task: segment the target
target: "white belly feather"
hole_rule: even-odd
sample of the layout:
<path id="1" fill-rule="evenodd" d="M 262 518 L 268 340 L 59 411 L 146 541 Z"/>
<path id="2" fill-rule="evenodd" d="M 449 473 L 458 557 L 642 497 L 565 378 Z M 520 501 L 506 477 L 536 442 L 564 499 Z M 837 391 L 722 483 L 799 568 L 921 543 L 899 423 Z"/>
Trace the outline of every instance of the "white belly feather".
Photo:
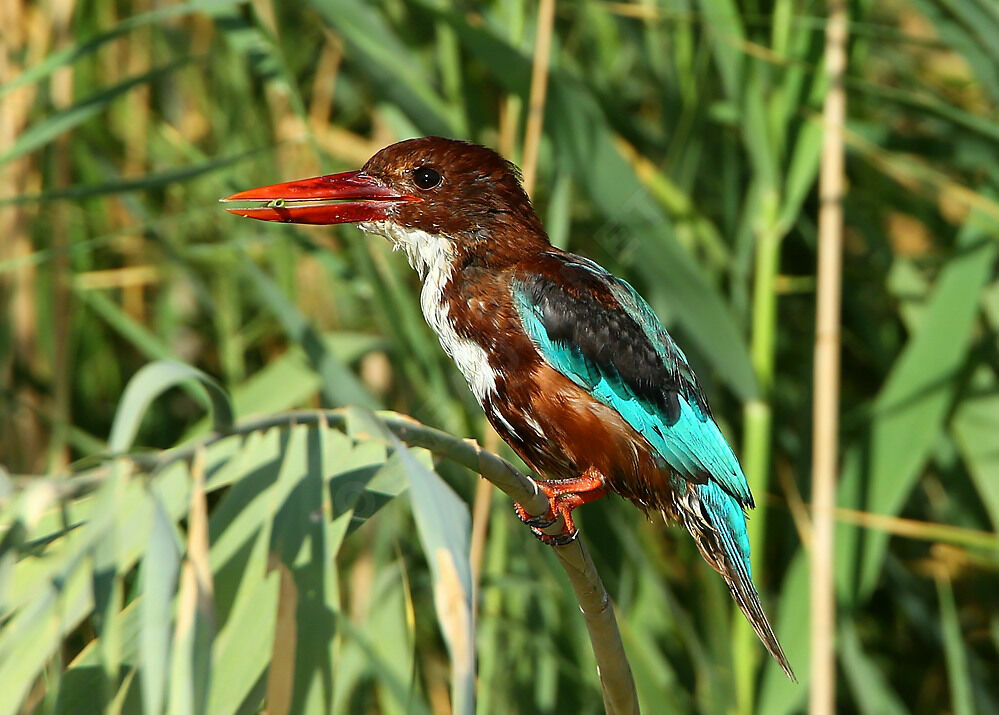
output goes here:
<path id="1" fill-rule="evenodd" d="M 416 269 L 424 280 L 421 296 L 421 308 L 427 322 L 437 335 L 443 349 L 454 361 L 465 378 L 473 394 L 481 405 L 489 394 L 495 390 L 495 373 L 490 366 L 487 353 L 474 341 L 459 336 L 455 330 L 444 295 L 445 287 L 450 283 L 454 254 L 453 245 L 448 238 L 414 229 L 406 229 L 387 221 L 358 223 L 358 227 L 364 231 L 385 236 L 392 242 L 395 249 L 405 251 L 410 264 Z"/>

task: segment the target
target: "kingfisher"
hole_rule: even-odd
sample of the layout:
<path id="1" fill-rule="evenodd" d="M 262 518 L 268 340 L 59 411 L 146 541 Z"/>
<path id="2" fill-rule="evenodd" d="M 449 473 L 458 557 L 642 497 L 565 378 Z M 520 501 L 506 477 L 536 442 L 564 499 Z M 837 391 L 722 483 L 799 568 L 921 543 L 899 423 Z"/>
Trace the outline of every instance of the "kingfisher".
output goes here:
<path id="1" fill-rule="evenodd" d="M 538 483 L 550 502 L 547 514 L 534 518 L 517 505 L 517 514 L 545 544 L 566 544 L 577 536 L 572 510 L 612 492 L 630 500 L 648 515 L 657 513 L 687 528 L 706 562 L 723 577 L 734 600 L 772 656 L 792 681 L 794 673 L 769 623 L 752 580 L 745 511 L 755 504 L 740 464 L 712 416 L 708 401 L 687 359 L 645 300 L 628 284 L 590 260 L 552 246 L 512 163 L 489 148 L 453 139 L 426 137 L 397 142 L 375 153 L 360 170 L 293 181 L 240 192 L 222 200 L 232 214 L 261 220 L 310 224 L 355 223 L 362 231 L 386 237 L 421 275 L 421 310 L 445 352 L 453 359 L 493 428 L 541 479 Z M 561 517 L 565 526 L 559 535 L 543 533 Z"/>

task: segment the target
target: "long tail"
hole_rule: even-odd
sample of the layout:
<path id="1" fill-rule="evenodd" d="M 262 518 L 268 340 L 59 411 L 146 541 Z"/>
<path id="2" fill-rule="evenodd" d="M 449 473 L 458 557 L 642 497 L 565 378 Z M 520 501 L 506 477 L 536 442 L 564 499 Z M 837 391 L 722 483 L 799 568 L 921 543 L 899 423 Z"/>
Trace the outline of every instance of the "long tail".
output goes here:
<path id="1" fill-rule="evenodd" d="M 692 535 L 704 559 L 724 578 L 733 598 L 766 648 L 792 681 L 797 682 L 795 675 L 768 620 L 760 602 L 758 593 L 752 580 L 745 516 L 738 502 L 710 480 L 707 484 L 692 486 L 678 501 L 681 508 L 678 515 L 683 525 Z"/>

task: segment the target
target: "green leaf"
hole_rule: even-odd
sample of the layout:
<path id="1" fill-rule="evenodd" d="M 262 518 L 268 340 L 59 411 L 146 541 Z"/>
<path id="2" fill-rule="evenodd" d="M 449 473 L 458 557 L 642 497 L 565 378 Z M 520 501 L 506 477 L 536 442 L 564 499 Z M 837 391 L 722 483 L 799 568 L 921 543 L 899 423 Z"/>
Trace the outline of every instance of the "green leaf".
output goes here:
<path id="1" fill-rule="evenodd" d="M 452 689 L 452 706 L 455 713 L 471 714 L 475 712 L 474 688 L 475 666 L 474 631 L 471 601 L 472 595 L 471 571 L 468 559 L 470 534 L 470 518 L 467 507 L 445 482 L 414 455 L 404 448 L 396 451 L 410 480 L 414 516 L 421 543 L 434 577 L 434 599 L 440 625 L 451 657 Z"/>
<path id="2" fill-rule="evenodd" d="M 280 580 L 279 571 L 274 570 L 261 579 L 245 579 L 230 617 L 217 637 L 207 712 L 217 715 L 228 715 L 240 711 L 242 704 L 266 670 L 272 650 Z M 259 710 L 259 703 L 249 703 L 249 710 Z"/>
<path id="3" fill-rule="evenodd" d="M 337 615 L 340 609 L 338 566 L 335 559 L 340 545 L 338 530 L 330 517 L 332 510 L 332 490 L 329 486 L 330 477 L 343 469 L 355 453 L 349 440 L 337 431 L 317 427 L 309 429 L 306 447 L 309 451 L 309 470 L 296 495 L 291 495 L 282 510 L 283 518 L 306 520 L 308 525 L 305 548 L 301 549 L 293 568 L 298 597 L 295 619 L 296 629 L 294 687 L 291 712 L 326 713 L 331 711 L 333 699 L 332 681 L 337 670 L 338 642 Z"/>
<path id="4" fill-rule="evenodd" d="M 946 658 L 948 678 L 951 692 L 951 704 L 955 715 L 973 715 L 976 711 L 973 699 L 967 660 L 951 583 L 945 577 L 938 577 L 936 581 L 943 635 L 944 651 Z"/>
<path id="5" fill-rule="evenodd" d="M 742 124 L 744 135 L 744 144 L 749 155 L 755 179 L 765 194 L 777 192 L 780 188 L 780 174 L 779 163 L 781 158 L 773 145 L 771 129 L 767 112 L 766 82 L 763 76 L 764 71 L 758 62 L 753 62 L 748 73 Z M 761 213 L 760 207 L 748 206 L 747 211 Z"/>
<path id="6" fill-rule="evenodd" d="M 769 661 L 764 668 L 758 703 L 757 712 L 769 715 L 787 715 L 801 711 L 807 694 L 810 677 L 810 626 L 809 567 L 807 554 L 800 548 L 790 563 L 782 584 L 775 622 L 775 632 L 800 681 L 792 683 L 775 663 Z"/>
<path id="7" fill-rule="evenodd" d="M 291 110 L 301 119 L 306 119 L 306 109 L 293 73 L 287 64 L 285 53 L 279 37 L 273 34 L 281 28 L 269 22 L 265 15 L 259 11 L 245 12 L 243 8 L 221 7 L 212 11 L 217 27 L 222 31 L 227 43 L 231 45 L 238 55 L 246 56 L 251 62 L 255 75 L 272 87 L 278 88 L 287 98 Z"/>
<path id="8" fill-rule="evenodd" d="M 953 417 L 951 429 L 962 458 L 993 524 L 993 529 L 999 531 L 999 446 L 995 438 L 999 433 L 999 381 L 991 369 L 982 366 L 971 379 L 972 394 L 961 401 Z"/>
<path id="9" fill-rule="evenodd" d="M 98 510 L 87 524 L 68 533 L 60 547 L 25 556 L 17 563 L 9 600 L 4 604 L 10 614 L 0 632 L 0 679 L 18 686 L 0 689 L 0 712 L 13 712 L 47 662 L 59 649 L 61 639 L 74 630 L 94 609 L 93 589 L 94 577 L 91 556 L 98 541 L 107 538 L 120 513 Z M 41 479 L 32 483 L 18 501 L 19 520 L 30 530 L 40 514 L 57 495 L 52 481 Z M 102 492 L 118 488 L 113 480 L 108 480 L 98 489 L 97 503 L 104 503 Z M 134 511 L 122 509 L 129 519 L 134 517 Z"/>
<path id="10" fill-rule="evenodd" d="M 646 712 L 679 713 L 693 713 L 693 706 L 672 663 L 659 644 L 662 639 L 676 638 L 677 634 L 672 622 L 676 614 L 663 606 L 663 601 L 670 598 L 669 594 L 663 593 L 658 588 L 665 589 L 665 585 L 654 584 L 653 579 L 641 579 L 635 601 L 628 607 L 627 620 L 621 623 L 621 634 L 627 652 L 641 700 L 642 710 Z M 658 696 L 666 691 L 673 695 L 665 701 Z"/>
<path id="11" fill-rule="evenodd" d="M 964 361 L 978 307 L 979 295 L 990 277 L 998 246 L 993 237 L 997 226 L 978 214 L 972 214 L 958 236 L 958 251 L 944 267 L 929 298 L 920 326 L 896 361 L 876 400 L 870 434 L 869 456 L 866 461 L 867 511 L 897 516 L 911 490 L 942 426 L 956 390 L 955 377 Z M 875 585 L 889 537 L 885 532 L 870 532 L 863 549 L 859 586 L 859 594 L 869 594 Z"/>
<path id="12" fill-rule="evenodd" d="M 0 638 L 0 680 L 7 685 L 0 689 L 0 713 L 19 713 L 30 689 L 53 655 L 58 653 L 63 639 L 75 628 L 92 609 L 93 603 L 90 594 L 92 574 L 83 562 L 77 560 L 61 580 L 49 582 L 44 590 L 24 609 L 5 622 Z"/>
<path id="13" fill-rule="evenodd" d="M 58 715 L 73 715 L 84 712 L 97 712 L 104 708 L 109 712 L 114 712 L 113 706 L 107 706 L 101 701 L 102 690 L 107 686 L 102 682 L 101 661 L 102 640 L 98 639 L 89 642 L 74 660 L 62 678 L 57 711 Z M 129 668 L 119 691 L 128 689 L 133 675 L 137 672 L 133 666 L 139 662 L 139 643 L 142 624 L 141 599 L 131 602 L 115 615 L 118 621 L 116 628 L 120 634 L 120 661 Z"/>
<path id="14" fill-rule="evenodd" d="M 140 672 L 144 713 L 160 714 L 164 709 L 169 663 L 172 604 L 180 560 L 174 527 L 171 519 L 166 513 L 159 499 L 153 490 L 151 497 L 153 508 L 153 527 L 141 569 L 142 585 L 140 648 L 139 652 L 141 660 Z"/>
<path id="15" fill-rule="evenodd" d="M 839 645 L 838 649 L 844 673 L 853 693 L 859 712 L 865 715 L 905 715 L 908 711 L 904 704 L 883 677 L 878 666 L 863 650 L 854 622 L 850 620 L 843 620 L 838 630 Z"/>
<path id="16" fill-rule="evenodd" d="M 176 617 L 172 646 L 172 659 L 169 683 L 169 713 L 179 715 L 201 715 L 205 712 L 207 697 L 212 671 L 212 649 L 215 627 L 212 578 L 210 573 L 207 512 L 208 506 L 205 487 L 206 450 L 201 449 L 190 463 L 189 476 L 192 487 L 187 516 L 187 548 L 178 587 Z"/>
<path id="17" fill-rule="evenodd" d="M 382 655 L 382 649 L 371 641 L 375 633 L 371 623 L 365 624 L 365 628 L 359 628 L 344 618 L 342 625 L 345 636 L 343 651 L 338 661 L 338 671 L 339 683 L 334 694 L 336 698 L 332 712 L 338 715 L 354 713 L 357 707 L 351 707 L 352 698 L 358 695 L 357 691 L 364 676 L 370 676 L 378 680 L 381 692 L 388 692 L 391 698 L 390 702 L 407 704 L 406 712 L 415 715 L 428 715 L 431 711 L 425 704 L 411 699 L 411 676 L 404 681 L 397 678 L 392 662 L 384 662 Z M 398 638 L 398 634 L 393 634 L 393 639 Z"/>
<path id="18" fill-rule="evenodd" d="M 101 319 L 147 358 L 168 360 L 175 358 L 173 352 L 160 336 L 125 313 L 120 306 L 99 290 L 86 290 L 75 284 L 73 293 Z"/>
<path id="19" fill-rule="evenodd" d="M 326 590 L 335 586 L 327 576 L 327 570 L 333 568 L 333 555 L 326 552 L 329 542 L 326 537 L 328 513 L 324 508 L 324 463 L 336 459 L 335 455 L 325 458 L 325 444 L 320 427 L 303 427 L 290 430 L 277 482 L 274 486 L 274 524 L 271 534 L 271 553 L 276 554 L 288 569 L 284 573 L 293 580 L 296 597 L 293 603 L 283 603 L 293 621 L 289 625 L 293 642 L 290 652 L 294 666 L 288 682 L 276 684 L 274 671 L 270 675 L 268 690 L 278 685 L 289 697 L 292 712 L 305 712 L 307 701 L 313 711 L 329 711 L 331 701 L 330 674 L 333 669 L 331 646 L 335 632 L 334 615 L 329 609 L 331 596 Z M 282 587 L 282 596 L 288 591 L 289 584 Z"/>
<path id="20" fill-rule="evenodd" d="M 103 679 L 98 684 L 96 691 L 100 696 L 99 709 L 104 709 L 112 693 L 111 687 L 117 682 L 121 664 L 121 621 L 119 613 L 124 603 L 124 584 L 125 572 L 117 568 L 121 559 L 119 535 L 112 528 L 106 537 L 96 541 L 93 556 L 93 587 L 95 612 L 93 620 L 98 637 Z M 123 460 L 116 460 L 111 467 L 112 471 L 94 504 L 96 510 L 119 514 L 123 501 L 129 470 Z"/>
<path id="21" fill-rule="evenodd" d="M 376 582 L 372 589 L 371 609 L 362 628 L 378 665 L 373 669 L 378 680 L 379 709 L 388 715 L 403 715 L 420 709 L 415 684 L 410 685 L 415 663 L 415 628 L 407 612 L 412 606 L 405 576 L 401 562 L 383 565 L 376 576 Z"/>
<path id="22" fill-rule="evenodd" d="M 239 415 L 270 414 L 308 405 L 321 389 L 322 379 L 310 366 L 306 353 L 296 345 L 283 354 L 272 359 L 264 366 L 232 389 L 231 395 L 234 412 Z M 327 351 L 344 364 L 351 364 L 370 352 L 384 346 L 385 340 L 371 335 L 338 331 L 321 337 Z M 206 418 L 193 426 L 184 437 L 189 438 L 205 433 L 211 427 Z"/>
<path id="23" fill-rule="evenodd" d="M 701 10 L 708 33 L 709 43 L 722 79 L 726 94 L 732 100 L 737 101 L 743 92 L 743 55 L 744 31 L 738 8 L 732 0 L 698 0 L 697 4 Z"/>
<path id="24" fill-rule="evenodd" d="M 802 206 L 815 185 L 816 177 L 819 169 L 823 137 L 822 125 L 818 120 L 804 123 L 795 141 L 785 178 L 784 190 L 779 219 L 780 232 L 784 234 L 791 230 L 794 223 L 801 212 Z"/>
<path id="25" fill-rule="evenodd" d="M 226 432 L 234 425 L 233 411 L 228 395 L 224 389 L 209 376 L 196 368 L 181 363 L 166 361 L 158 361 L 142 368 L 127 385 L 113 422 L 109 439 L 109 449 L 114 453 L 123 453 L 130 449 L 141 425 L 142 418 L 151 403 L 166 390 L 183 382 L 194 380 L 203 387 L 211 401 L 215 431 Z"/>
<path id="26" fill-rule="evenodd" d="M 212 487 L 233 484 L 213 511 L 210 518 L 210 558 L 215 579 L 217 613 L 220 622 L 225 622 L 239 595 L 267 574 L 274 503 L 270 490 L 277 479 L 288 435 L 287 430 L 274 430 L 255 432 L 245 438 L 234 458 L 226 462 L 208 483 Z"/>
<path id="27" fill-rule="evenodd" d="M 409 479 L 413 513 L 422 547 L 434 578 L 434 599 L 439 623 L 451 657 L 452 691 L 452 707 L 455 713 L 469 715 L 475 711 L 475 643 L 471 601 L 472 595 L 471 567 L 469 562 L 470 518 L 466 505 L 432 469 L 430 454 L 423 450 L 411 450 L 377 422 L 375 417 L 360 410 L 352 410 L 355 425 L 363 424 L 394 446 L 395 450 L 386 464 L 400 469 Z"/>

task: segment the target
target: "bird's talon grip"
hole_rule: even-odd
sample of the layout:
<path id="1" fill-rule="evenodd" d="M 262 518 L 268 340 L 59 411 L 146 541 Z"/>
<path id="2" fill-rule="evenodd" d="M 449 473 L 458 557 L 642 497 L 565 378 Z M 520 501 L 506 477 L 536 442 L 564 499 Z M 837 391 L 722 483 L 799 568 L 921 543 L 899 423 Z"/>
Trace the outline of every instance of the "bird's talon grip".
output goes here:
<path id="1" fill-rule="evenodd" d="M 540 515 L 532 517 L 527 521 L 524 522 L 535 529 L 542 530 L 551 526 L 555 523 L 556 519 L 555 517 L 550 518 L 547 516 Z"/>
<path id="2" fill-rule="evenodd" d="M 539 531 L 535 532 L 539 539 L 545 544 L 551 546 L 564 546 L 569 544 L 576 540 L 579 534 L 579 529 L 572 530 L 553 535 L 544 533 Z"/>
<path id="3" fill-rule="evenodd" d="M 514 503 L 514 509 L 516 514 L 521 521 L 538 532 L 554 524 L 557 517 L 550 508 L 546 514 L 540 515 L 531 515 L 518 503 Z"/>

